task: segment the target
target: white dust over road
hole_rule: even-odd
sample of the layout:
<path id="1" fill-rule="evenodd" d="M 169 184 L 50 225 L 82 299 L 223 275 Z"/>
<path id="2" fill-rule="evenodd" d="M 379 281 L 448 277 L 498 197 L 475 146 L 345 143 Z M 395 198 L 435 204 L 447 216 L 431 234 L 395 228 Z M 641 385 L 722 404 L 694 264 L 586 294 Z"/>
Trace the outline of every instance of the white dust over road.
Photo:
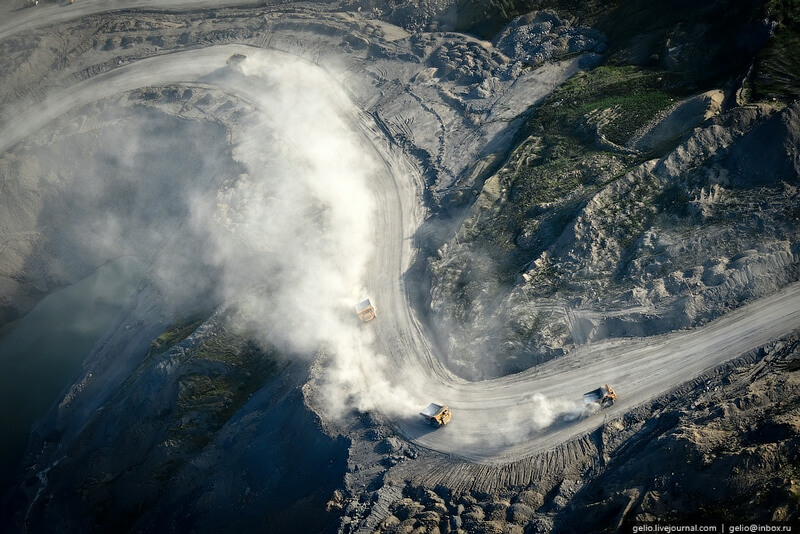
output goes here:
<path id="1" fill-rule="evenodd" d="M 225 286 L 225 300 L 238 302 L 255 331 L 265 334 L 267 341 L 293 353 L 308 354 L 320 351 L 327 355 L 324 381 L 320 381 L 316 407 L 327 419 L 338 420 L 351 414 L 353 408 L 368 411 L 386 407 L 387 414 L 401 414 L 417 407 L 419 400 L 410 400 L 405 389 L 392 384 L 385 357 L 373 350 L 371 331 L 356 320 L 353 306 L 367 294 L 362 285 L 380 233 L 375 233 L 376 201 L 372 191 L 377 175 L 385 169 L 378 154 L 357 123 L 367 118 L 358 112 L 342 89 L 320 67 L 281 54 L 246 51 L 248 57 L 240 66 L 244 79 L 232 83 L 259 107 L 260 120 L 237 135 L 234 157 L 248 168 L 248 175 L 218 194 L 217 205 L 197 210 L 202 221 L 212 216 L 223 221 L 224 232 L 211 232 Z"/>
<path id="2" fill-rule="evenodd" d="M 244 77 L 234 73 L 230 76 L 256 105 L 259 116 L 235 136 L 234 158 L 246 167 L 247 173 L 223 185 L 211 203 L 199 200 L 193 215 L 198 226 L 214 220 L 207 230 L 212 239 L 215 263 L 222 269 L 225 301 L 243 301 L 248 315 L 262 331 L 269 331 L 269 341 L 293 352 L 311 353 L 323 344 L 343 346 L 342 338 L 352 337 L 351 316 L 343 314 L 362 293 L 360 285 L 373 248 L 369 224 L 375 209 L 372 196 L 368 192 L 367 183 L 377 167 L 373 158 L 366 157 L 345 114 L 349 101 L 319 68 L 286 56 L 253 53 L 242 66 Z"/>
<path id="3" fill-rule="evenodd" d="M 371 331 L 356 320 L 353 306 L 367 294 L 363 285 L 368 263 L 375 255 L 375 241 L 381 234 L 375 230 L 376 202 L 373 192 L 376 175 L 387 170 L 359 122 L 369 119 L 355 108 L 343 89 L 322 68 L 287 54 L 239 46 L 221 46 L 146 59 L 78 83 L 69 89 L 68 99 L 62 91 L 51 93 L 42 103 L 9 118 L 0 132 L 0 150 L 5 151 L 74 108 L 142 87 L 178 83 L 219 88 L 246 101 L 256 110 L 231 128 L 232 157 L 246 170 L 238 176 L 218 176 L 213 183 L 184 187 L 188 192 L 187 224 L 167 242 L 170 246 L 185 239 L 199 244 L 193 250 L 181 245 L 179 253 L 157 240 L 134 247 L 148 252 L 150 278 L 164 295 L 176 295 L 195 284 L 176 265 L 213 265 L 221 301 L 235 306 L 243 328 L 288 353 L 305 356 L 320 351 L 332 356 L 320 394 L 326 417 L 337 419 L 357 408 L 370 411 L 379 406 L 394 407 L 397 414 L 416 409 L 418 400 L 410 400 L 404 388 L 394 388 L 389 380 L 374 379 L 386 359 L 371 348 Z M 84 239 L 102 241 L 105 254 L 115 255 L 109 244 L 116 244 L 118 254 L 129 246 L 105 235 L 133 223 L 122 215 L 105 219 L 97 235 L 86 235 Z M 93 227 L 92 212 L 74 214 L 73 227 Z M 239 66 L 226 67 L 226 59 L 237 51 L 248 56 Z M 145 133 L 132 127 L 126 140 L 134 147 Z M 99 187 L 111 177 L 91 179 Z M 369 367 L 370 380 L 364 381 L 365 364 Z"/>
<path id="4" fill-rule="evenodd" d="M 412 237 L 424 218 L 419 173 L 386 139 L 371 119 L 355 107 L 337 82 L 321 68 L 285 54 L 233 45 L 212 47 L 146 59 L 76 84 L 65 93 L 51 94 L 41 106 L 7 121 L 0 133 L 0 150 L 4 150 L 66 112 L 85 103 L 148 85 L 171 83 L 201 83 L 219 87 L 254 104 L 260 116 L 232 132 L 234 156 L 248 172 L 221 182 L 214 191 L 197 191 L 188 217 L 196 234 L 205 237 L 205 249 L 197 254 L 220 269 L 223 297 L 245 309 L 249 322 L 270 341 L 292 352 L 323 351 L 308 389 L 323 417 L 337 419 L 353 408 L 380 411 L 407 437 L 421 445 L 479 462 L 504 463 L 557 445 L 602 425 L 602 416 L 582 417 L 581 394 L 606 382 L 614 386 L 621 398 L 605 415 L 619 415 L 724 362 L 800 326 L 800 285 L 795 284 L 775 295 L 742 308 L 702 328 L 643 340 L 620 340 L 584 346 L 549 364 L 515 375 L 478 383 L 463 382 L 445 369 L 407 301 L 403 278 L 413 258 Z M 431 401 L 449 404 L 453 411 L 453 423 L 435 433 L 423 425 L 416 412 Z M 356 321 L 352 306 L 365 295 L 377 304 L 378 319 L 363 326 Z M 239 69 L 223 70 L 227 56 L 237 51 L 248 56 Z"/>

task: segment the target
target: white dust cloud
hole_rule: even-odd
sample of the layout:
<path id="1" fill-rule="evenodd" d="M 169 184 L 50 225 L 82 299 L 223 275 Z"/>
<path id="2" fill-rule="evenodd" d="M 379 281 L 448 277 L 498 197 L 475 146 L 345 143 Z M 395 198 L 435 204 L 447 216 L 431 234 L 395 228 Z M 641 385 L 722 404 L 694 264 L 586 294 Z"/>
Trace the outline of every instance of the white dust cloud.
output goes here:
<path id="1" fill-rule="evenodd" d="M 346 94 L 319 67 L 294 59 L 272 56 L 269 61 L 250 57 L 241 64 L 242 84 L 257 84 L 256 98 L 259 116 L 236 135 L 233 157 L 245 167 L 247 172 L 222 184 L 215 198 L 200 195 L 193 204 L 192 221 L 196 231 L 207 234 L 211 261 L 220 271 L 222 300 L 236 303 L 255 335 L 289 353 L 311 355 L 320 352 L 325 362 L 324 376 L 315 383 L 316 408 L 324 410 L 326 417 L 337 418 L 353 410 L 392 409 L 406 413 L 419 407 L 405 389 L 392 386 L 384 371 L 385 358 L 373 351 L 371 330 L 362 326 L 355 316 L 354 305 L 370 294 L 362 285 L 374 247 L 375 200 L 369 184 L 380 168 L 374 151 L 357 128 L 355 109 Z"/>
<path id="2" fill-rule="evenodd" d="M 512 410 L 500 411 L 498 417 L 504 423 L 499 426 L 505 430 L 499 436 L 499 441 L 509 444 L 523 441 L 532 432 L 539 432 L 555 424 L 572 421 L 590 413 L 591 408 L 587 408 L 582 400 L 578 401 L 570 399 L 548 397 L 540 393 L 525 396 Z"/>
<path id="3" fill-rule="evenodd" d="M 353 125 L 344 120 L 343 94 L 327 89 L 331 83 L 318 68 L 298 61 L 259 62 L 249 59 L 242 65 L 249 82 L 263 84 L 259 119 L 239 134 L 233 157 L 244 165 L 248 172 L 224 184 L 210 204 L 207 198 L 199 199 L 192 214 L 195 225 L 208 229 L 213 261 L 221 268 L 224 299 L 239 301 L 260 331 L 268 330 L 268 340 L 285 350 L 306 353 L 340 335 L 346 324 L 342 311 L 352 309 L 361 292 L 360 284 L 373 246 L 370 226 L 375 206 L 367 184 L 376 163 L 366 156 Z"/>

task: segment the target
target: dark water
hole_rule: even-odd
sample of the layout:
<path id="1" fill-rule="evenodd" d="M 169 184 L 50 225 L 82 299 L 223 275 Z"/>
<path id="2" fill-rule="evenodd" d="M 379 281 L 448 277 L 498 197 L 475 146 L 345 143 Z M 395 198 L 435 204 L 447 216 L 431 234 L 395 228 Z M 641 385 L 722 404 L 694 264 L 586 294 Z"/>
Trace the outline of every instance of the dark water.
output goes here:
<path id="1" fill-rule="evenodd" d="M 14 330 L 0 340 L 0 483 L 0 490 L 4 490 L 24 451 L 32 424 L 59 398 L 62 391 L 74 381 L 80 371 L 82 362 L 102 335 L 119 320 L 121 312 L 138 287 L 143 273 L 142 266 L 133 258 L 125 257 L 106 264 L 78 283 L 53 293 L 45 298 L 29 313 L 19 321 Z"/>

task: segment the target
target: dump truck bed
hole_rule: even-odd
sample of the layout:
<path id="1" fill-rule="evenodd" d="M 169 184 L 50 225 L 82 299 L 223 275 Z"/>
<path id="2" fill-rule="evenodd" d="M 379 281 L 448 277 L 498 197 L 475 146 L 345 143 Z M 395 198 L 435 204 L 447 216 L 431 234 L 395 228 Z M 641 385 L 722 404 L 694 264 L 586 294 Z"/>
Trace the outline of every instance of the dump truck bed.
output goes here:
<path id="1" fill-rule="evenodd" d="M 246 56 L 242 54 L 236 53 L 229 55 L 226 60 L 226 64 L 231 65 L 237 65 L 244 61 L 246 58 Z"/>
<path id="2" fill-rule="evenodd" d="M 452 415 L 448 407 L 444 405 L 440 405 L 435 403 L 431 403 L 422 411 L 420 413 L 427 421 L 429 425 L 440 427 L 444 426 L 451 421 Z"/>
<path id="3" fill-rule="evenodd" d="M 359 318 L 364 322 L 368 322 L 374 319 L 376 315 L 374 306 L 371 303 L 370 299 L 366 299 L 356 304 L 356 313 Z"/>
<path id="4" fill-rule="evenodd" d="M 431 403 L 422 411 L 419 413 L 424 417 L 433 417 L 440 413 L 444 407 L 443 405 L 439 405 L 434 403 Z"/>
<path id="5" fill-rule="evenodd" d="M 584 403 L 589 404 L 600 401 L 609 394 L 609 389 L 606 385 L 601 387 L 595 390 L 588 392 L 583 395 Z"/>

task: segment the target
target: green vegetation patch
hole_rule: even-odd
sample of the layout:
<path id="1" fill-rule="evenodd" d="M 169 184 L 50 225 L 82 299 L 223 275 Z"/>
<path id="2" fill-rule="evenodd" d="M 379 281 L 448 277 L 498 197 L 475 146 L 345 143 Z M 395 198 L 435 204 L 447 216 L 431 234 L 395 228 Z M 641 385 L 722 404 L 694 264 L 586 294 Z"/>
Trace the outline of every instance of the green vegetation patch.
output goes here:
<path id="1" fill-rule="evenodd" d="M 664 90 L 666 74 L 628 66 L 601 66 L 589 72 L 581 72 L 552 94 L 553 101 L 550 106 L 542 106 L 533 119 L 531 126 L 539 130 L 546 136 L 548 132 L 574 134 L 576 123 L 588 115 L 605 110 L 612 111 L 613 118 L 602 127 L 602 133 L 611 141 L 620 145 L 626 144 L 636 131 L 650 122 L 658 114 L 673 105 L 673 97 Z"/>
<path id="2" fill-rule="evenodd" d="M 788 103 L 796 99 L 800 91 L 800 0 L 769 0 L 766 4 L 767 19 L 776 23 L 775 33 L 755 58 L 750 83 L 751 97 L 756 101 L 767 101 L 778 100 Z"/>
<path id="3" fill-rule="evenodd" d="M 800 93 L 800 32 L 797 27 L 781 27 L 756 58 L 750 86 L 753 101 L 768 101 L 777 100 L 789 103 L 796 99 Z"/>
<path id="4" fill-rule="evenodd" d="M 193 357 L 213 361 L 222 362 L 237 367 L 249 365 L 258 360 L 260 356 L 264 354 L 255 342 L 251 340 L 243 340 L 238 338 L 236 334 L 226 332 L 221 335 L 216 335 L 203 339 L 193 354 Z"/>
<path id="5" fill-rule="evenodd" d="M 184 340 L 202 324 L 203 320 L 195 317 L 184 319 L 178 321 L 170 326 L 152 342 L 148 356 L 155 356 L 166 352 L 168 349 Z"/>
<path id="6" fill-rule="evenodd" d="M 499 187 L 506 199 L 494 209 L 485 209 L 464 224 L 460 236 L 466 240 L 473 240 L 480 249 L 492 250 L 497 263 L 496 271 L 498 282 L 509 283 L 527 262 L 549 246 L 561 234 L 596 191 L 610 181 L 617 179 L 645 158 L 622 151 L 612 152 L 598 145 L 595 132 L 587 124 L 587 118 L 605 110 L 613 110 L 608 121 L 598 127 L 608 140 L 623 146 L 643 126 L 673 104 L 671 95 L 663 89 L 666 82 L 664 74 L 633 67 L 602 66 L 589 72 L 580 73 L 558 88 L 533 111 L 518 135 L 519 144 L 499 173 Z"/>
<path id="7" fill-rule="evenodd" d="M 191 361 L 186 364 L 192 366 L 192 371 L 179 378 L 177 403 L 173 418 L 174 422 L 169 430 L 170 437 L 185 448 L 194 449 L 202 448 L 246 401 L 271 378 L 277 375 L 287 365 L 279 362 L 277 355 L 274 351 L 262 349 L 257 343 L 234 332 L 223 330 L 203 339 L 193 350 Z"/>
<path id="8" fill-rule="evenodd" d="M 270 348 L 264 348 L 247 334 L 232 326 L 235 321 L 235 313 L 231 311 L 224 317 L 209 323 L 207 319 L 191 317 L 177 321 L 158 336 L 151 344 L 150 350 L 140 368 L 151 365 L 152 359 L 161 356 L 196 332 L 195 338 L 189 343 L 184 344 L 182 351 L 173 356 L 179 358 L 183 370 L 177 381 L 177 397 L 175 407 L 169 414 L 167 437 L 173 448 L 184 453 L 198 450 L 206 445 L 235 412 L 245 404 L 251 395 L 283 370 L 287 364 L 281 363 L 276 352 Z M 198 327 L 207 323 L 209 328 L 197 333 Z M 167 468 L 162 475 L 168 477 L 171 471 Z"/>

